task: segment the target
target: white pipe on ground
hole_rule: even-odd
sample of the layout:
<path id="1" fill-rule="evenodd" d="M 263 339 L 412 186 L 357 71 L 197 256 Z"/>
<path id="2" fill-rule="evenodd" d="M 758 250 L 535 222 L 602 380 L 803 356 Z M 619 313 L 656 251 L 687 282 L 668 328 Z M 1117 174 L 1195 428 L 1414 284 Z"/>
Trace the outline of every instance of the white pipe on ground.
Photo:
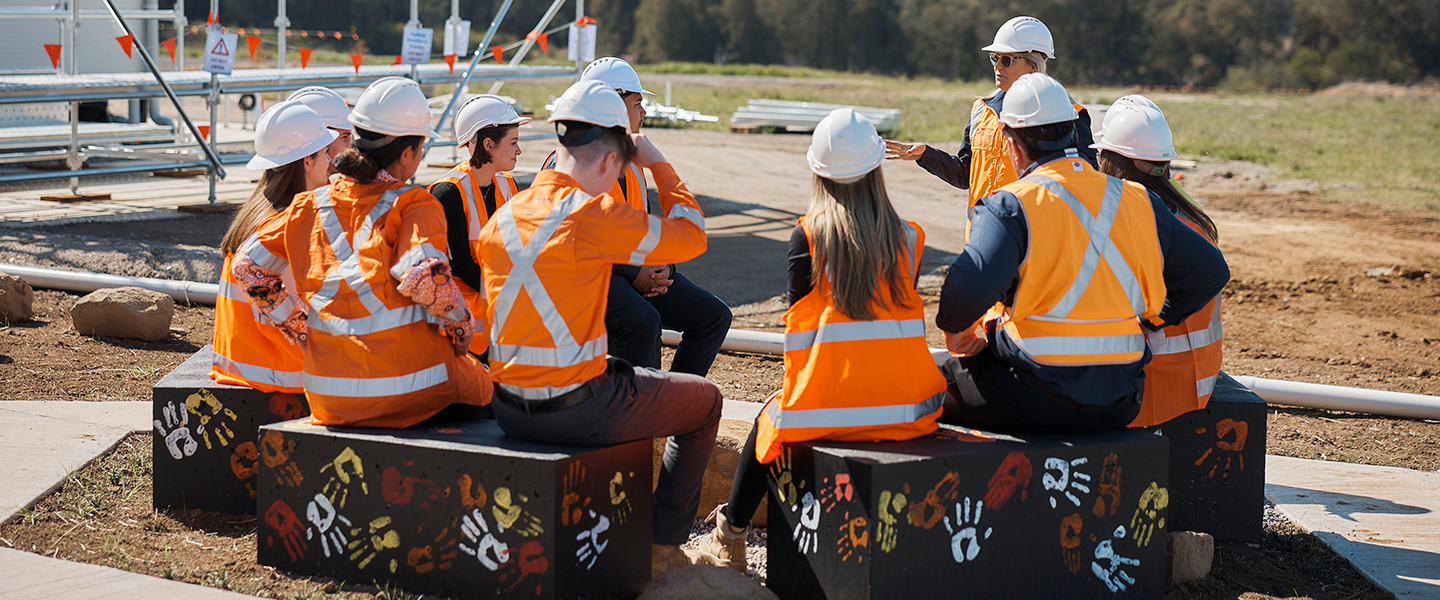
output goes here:
<path id="1" fill-rule="evenodd" d="M 1250 376 L 1232 376 L 1235 380 L 1248 388 L 1270 404 L 1277 404 L 1422 419 L 1440 419 L 1440 397 L 1418 394 L 1259 378 Z"/>
<path id="2" fill-rule="evenodd" d="M 784 353 L 784 334 L 776 332 L 766 332 L 738 329 L 730 329 L 721 347 L 722 350 L 780 355 Z M 681 333 L 671 330 L 662 330 L 661 344 L 672 346 L 678 345 L 681 339 Z"/>
<path id="3" fill-rule="evenodd" d="M 105 288 L 128 287 L 138 287 L 163 293 L 181 302 L 214 305 L 218 294 L 218 284 L 162 279 L 120 276 L 98 273 L 65 271 L 6 264 L 0 264 L 0 271 L 23 279 L 33 287 L 86 293 Z"/>

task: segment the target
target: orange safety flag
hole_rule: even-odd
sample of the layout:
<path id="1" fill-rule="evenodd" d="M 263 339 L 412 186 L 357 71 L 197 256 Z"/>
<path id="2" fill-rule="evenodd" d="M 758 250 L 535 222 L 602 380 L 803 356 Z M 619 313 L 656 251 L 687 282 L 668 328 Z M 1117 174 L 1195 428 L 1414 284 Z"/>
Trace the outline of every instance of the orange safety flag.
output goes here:
<path id="1" fill-rule="evenodd" d="M 207 24 L 214 24 L 218 23 L 218 19 L 213 11 L 210 11 L 207 16 Z"/>
<path id="2" fill-rule="evenodd" d="M 63 47 L 61 44 L 44 44 L 45 49 L 51 59 L 52 67 L 58 69 L 58 65 Z"/>
<path id="3" fill-rule="evenodd" d="M 542 52 L 548 55 L 548 33 L 542 33 L 539 35 L 538 42 L 542 50 Z"/>
<path id="4" fill-rule="evenodd" d="M 208 141 L 211 129 L 209 125 L 196 125 L 203 138 Z"/>
<path id="5" fill-rule="evenodd" d="M 334 39 L 339 40 L 343 39 L 342 37 L 342 33 L 337 31 L 333 33 L 333 35 Z"/>
<path id="6" fill-rule="evenodd" d="M 199 30 L 199 26 L 193 26 L 192 24 L 191 29 L 191 33 L 193 34 L 197 34 Z"/>
<path id="7" fill-rule="evenodd" d="M 308 31 L 302 30 L 301 29 L 300 34 L 302 38 L 307 37 L 309 36 Z"/>
<path id="8" fill-rule="evenodd" d="M 122 48 L 125 52 L 128 58 L 133 58 L 132 53 L 132 49 L 134 37 L 133 34 L 128 33 L 125 35 L 116 37 L 117 40 Z"/>
<path id="9" fill-rule="evenodd" d="M 174 37 L 169 39 L 165 40 L 161 43 L 167 50 L 172 61 L 172 63 L 175 59 L 175 49 L 176 41 Z"/>
<path id="10" fill-rule="evenodd" d="M 308 62 L 310 58 L 312 51 L 311 49 L 302 47 L 298 49 L 300 56 L 302 67 L 302 69 L 308 67 Z"/>
<path id="11" fill-rule="evenodd" d="M 548 41 L 547 39 L 548 35 L 537 31 L 533 31 L 526 35 L 526 39 L 536 41 L 541 47 L 543 52 L 548 53 Z"/>
<path id="12" fill-rule="evenodd" d="M 253 35 L 249 35 L 246 39 L 248 46 L 250 59 L 254 61 L 256 51 L 262 40 L 262 38 Z"/>
<path id="13" fill-rule="evenodd" d="M 363 59 L 363 54 L 349 54 L 350 58 L 355 69 L 356 74 L 358 75 L 358 70 L 362 63 Z"/>
<path id="14" fill-rule="evenodd" d="M 455 73 L 454 72 L 454 66 L 456 58 L 456 54 L 445 54 L 444 59 L 448 66 L 451 74 Z"/>
<path id="15" fill-rule="evenodd" d="M 504 45 L 496 45 L 491 48 L 492 54 L 497 64 L 503 64 L 503 55 Z"/>
<path id="16" fill-rule="evenodd" d="M 598 22 L 592 17 L 588 16 L 584 16 L 576 21 L 576 24 L 579 25 L 596 24 Z"/>
<path id="17" fill-rule="evenodd" d="M 292 37 L 293 35 L 293 31 L 287 29 L 285 32 L 285 36 L 288 37 Z"/>
<path id="18" fill-rule="evenodd" d="M 401 64 L 403 59 L 402 55 L 396 55 L 394 61 L 392 62 L 392 66 L 395 65 L 399 65 Z"/>

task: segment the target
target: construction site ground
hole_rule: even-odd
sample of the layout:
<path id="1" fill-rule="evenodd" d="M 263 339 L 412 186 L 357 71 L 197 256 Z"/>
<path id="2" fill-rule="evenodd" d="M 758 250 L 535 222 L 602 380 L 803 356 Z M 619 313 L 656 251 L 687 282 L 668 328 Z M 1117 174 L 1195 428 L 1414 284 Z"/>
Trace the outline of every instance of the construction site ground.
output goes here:
<path id="1" fill-rule="evenodd" d="M 1220 242 L 1233 274 L 1224 294 L 1225 370 L 1232 374 L 1430 394 L 1440 394 L 1440 273 L 1440 214 L 1332 202 L 1316 192 L 1272 180 L 1265 168 L 1246 163 L 1201 162 L 1184 179 L 1220 227 Z M 255 518 L 149 509 L 149 438 L 142 434 L 130 438 L 28 514 L 0 528 L 0 545 L 217 587 L 284 597 L 316 596 L 338 587 L 324 580 L 284 574 L 255 564 Z M 808 135 L 746 136 L 704 131 L 654 131 L 652 135 L 702 202 L 711 238 L 707 254 L 680 267 L 690 279 L 713 291 L 735 309 L 735 328 L 777 331 L 782 327 L 785 245 L 796 216 L 804 213 L 812 184 L 803 157 Z M 71 328 L 67 312 L 79 296 L 53 291 L 36 291 L 36 320 L 0 326 L 0 387 L 6 400 L 147 401 L 154 382 L 212 339 L 213 309 L 203 306 L 178 306 L 171 338 L 156 343 L 80 336 Z M 214 282 L 220 258 L 215 246 L 228 223 L 228 214 L 178 216 L 165 207 L 162 220 L 0 227 L 0 263 Z M 1169 598 L 1389 598 L 1319 540 L 1282 518 L 1267 519 L 1265 542 L 1257 549 L 1222 548 L 1211 576 L 1196 585 L 1171 588 Z M 1270 409 L 1268 454 L 1435 472 L 1440 469 L 1440 422 L 1289 408 Z M 911 163 L 885 164 L 891 197 L 902 217 L 918 221 L 927 230 L 926 271 L 944 266 L 963 248 L 965 192 L 951 188 Z M 709 374 L 729 399 L 759 401 L 781 385 L 780 357 L 724 353 Z M 520 168 L 536 168 L 554 142 L 526 142 Z M 921 281 L 929 313 L 933 316 L 942 272 Z M 341 590 L 347 597 L 372 597 L 386 590 L 350 584 Z M 443 171 L 433 168 L 419 176 L 427 184 Z M 116 185 L 143 193 L 145 181 Z M 36 192 L 2 192 L 0 199 L 29 196 Z M 939 332 L 930 324 L 930 343 L 940 345 Z M 227 186 L 247 180 L 238 168 Z"/>

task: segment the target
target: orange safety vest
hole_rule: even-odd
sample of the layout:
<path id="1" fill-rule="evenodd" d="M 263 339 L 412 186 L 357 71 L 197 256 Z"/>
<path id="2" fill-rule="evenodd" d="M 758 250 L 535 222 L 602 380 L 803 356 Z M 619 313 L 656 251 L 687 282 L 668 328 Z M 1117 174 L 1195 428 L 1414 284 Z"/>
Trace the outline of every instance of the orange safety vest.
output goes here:
<path id="1" fill-rule="evenodd" d="M 481 232 L 481 262 L 490 312 L 492 377 L 502 389 L 526 399 L 547 399 L 575 389 L 604 372 L 608 347 L 604 319 L 612 264 L 664 264 L 687 261 L 705 252 L 704 214 L 668 162 L 652 165 L 666 217 L 646 214 L 608 195 L 588 196 L 570 175 L 551 170 L 540 171 L 532 185 L 498 210 Z"/>
<path id="2" fill-rule="evenodd" d="M 443 208 L 423 188 L 395 183 L 359 183 L 343 180 L 297 196 L 282 217 L 264 222 L 240 251 L 257 265 L 277 273 L 289 269 L 295 278 L 294 297 L 276 309 L 283 318 L 300 301 L 307 315 L 308 335 L 304 355 L 304 385 L 314 424 L 401 428 L 416 424 L 453 403 L 488 405 L 493 391 L 484 368 L 470 355 L 455 357 L 452 342 L 439 331 L 444 321 L 399 292 L 397 284 L 406 270 L 428 258 L 448 259 Z"/>
<path id="3" fill-rule="evenodd" d="M 628 203 L 638 209 L 653 214 L 657 214 L 648 201 L 646 191 L 646 180 L 643 173 L 643 169 L 633 163 L 629 163 L 628 168 L 623 171 L 622 175 L 624 182 L 623 188 L 618 178 L 608 194 L 614 198 L 622 198 Z M 556 161 L 556 152 L 552 151 L 541 170 L 554 170 Z"/>
<path id="4" fill-rule="evenodd" d="M 467 224 L 467 235 L 471 256 L 478 263 L 479 234 L 491 216 L 486 212 L 480 183 L 471 176 L 472 168 L 468 161 L 459 164 L 427 189 L 433 192 L 435 186 L 441 183 L 451 183 L 460 191 Z M 457 278 L 456 283 L 471 310 L 474 330 L 477 334 L 472 341 L 470 352 L 481 355 L 488 347 L 485 318 L 486 310 L 484 295 Z M 510 200 L 518 191 L 518 187 L 509 172 L 497 172 L 491 182 L 496 192 L 496 210 Z"/>
<path id="5" fill-rule="evenodd" d="M 1028 244 L 1012 305 L 1006 306 L 999 325 L 1024 353 L 1040 364 L 1058 366 L 1126 364 L 1143 358 L 1146 338 L 1138 318 L 1152 319 L 1159 314 L 1166 296 L 1161 253 L 1152 209 L 1144 186 L 1096 172 L 1083 158 L 1062 158 L 1036 168 L 1031 174 L 1002 188 L 1020 199 L 1029 230 Z"/>
<path id="6" fill-rule="evenodd" d="M 971 156 L 969 176 L 969 207 L 974 207 L 979 199 L 992 195 L 1004 185 L 1016 181 L 1017 175 L 1009 154 L 1008 140 L 1003 131 L 1004 127 L 997 114 L 984 102 L 999 92 L 998 88 L 990 94 L 974 101 L 969 121 Z M 1072 103 L 1077 112 L 1085 108 L 1080 104 Z"/>
<path id="7" fill-rule="evenodd" d="M 1187 412 L 1204 408 L 1213 391 L 1223 358 L 1220 300 L 1219 295 L 1182 323 L 1146 333 L 1153 359 L 1145 367 L 1145 389 L 1140 411 L 1130 426 L 1143 427 L 1161 424 Z M 1180 220 L 1218 246 L 1199 225 L 1180 215 Z"/>
<path id="8" fill-rule="evenodd" d="M 250 387 L 263 392 L 303 393 L 303 354 L 298 346 L 289 343 L 275 327 L 257 321 L 252 311 L 248 295 L 235 279 L 231 267 L 234 254 L 227 254 L 224 258 L 215 309 L 215 330 L 213 340 L 214 361 L 209 376 L 218 383 Z M 293 288 L 293 280 L 287 270 L 281 273 L 287 288 Z"/>
<path id="9" fill-rule="evenodd" d="M 874 320 L 859 321 L 844 315 L 833 303 L 830 278 L 822 272 L 818 286 L 788 309 L 785 315 L 784 380 L 782 389 L 768 401 L 757 422 L 756 452 L 759 463 L 769 463 L 779 456 L 783 443 L 821 439 L 866 442 L 910 439 L 935 432 L 948 385 L 930 354 L 926 341 L 924 303 L 913 288 L 915 270 L 924 246 L 924 231 L 915 223 L 906 221 L 906 234 L 912 243 L 902 294 L 906 306 L 876 306 Z M 800 222 L 810 240 L 814 238 L 802 216 Z"/>

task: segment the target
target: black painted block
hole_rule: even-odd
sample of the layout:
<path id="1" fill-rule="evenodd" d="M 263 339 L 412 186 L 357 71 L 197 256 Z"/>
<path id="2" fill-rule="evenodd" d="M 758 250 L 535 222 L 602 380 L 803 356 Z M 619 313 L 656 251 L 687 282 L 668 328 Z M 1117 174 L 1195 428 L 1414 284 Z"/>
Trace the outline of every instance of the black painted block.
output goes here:
<path id="1" fill-rule="evenodd" d="M 525 443 L 506 438 L 495 421 L 486 419 L 404 430 L 324 428 L 303 419 L 261 428 L 259 563 L 294 572 L 331 575 L 352 582 L 390 582 L 412 592 L 441 594 L 464 598 L 634 598 L 648 581 L 651 538 L 651 441 L 643 440 L 612 447 L 564 447 Z"/>
<path id="2" fill-rule="evenodd" d="M 1162 598 L 1165 587 L 1167 494 L 1167 439 L 1140 430 L 1061 436 L 972 435 L 948 428 L 912 441 L 869 444 L 822 442 L 790 445 L 771 468 L 768 586 L 784 599 L 933 598 Z"/>
<path id="3" fill-rule="evenodd" d="M 1218 541 L 1254 543 L 1261 542 L 1264 505 L 1264 479 L 1267 432 L 1267 404 L 1261 399 L 1222 371 L 1206 408 L 1186 413 L 1160 425 L 1146 428 L 1170 439 L 1171 515 L 1170 530 L 1208 532 Z"/>
<path id="4" fill-rule="evenodd" d="M 188 509 L 196 508 L 233 514 L 256 514 L 256 494 L 255 479 L 259 458 L 257 433 L 259 426 L 310 415 L 304 395 L 261 392 L 251 388 L 219 384 L 208 377 L 214 356 L 210 346 L 205 346 L 153 386 L 153 503 L 155 508 Z"/>

